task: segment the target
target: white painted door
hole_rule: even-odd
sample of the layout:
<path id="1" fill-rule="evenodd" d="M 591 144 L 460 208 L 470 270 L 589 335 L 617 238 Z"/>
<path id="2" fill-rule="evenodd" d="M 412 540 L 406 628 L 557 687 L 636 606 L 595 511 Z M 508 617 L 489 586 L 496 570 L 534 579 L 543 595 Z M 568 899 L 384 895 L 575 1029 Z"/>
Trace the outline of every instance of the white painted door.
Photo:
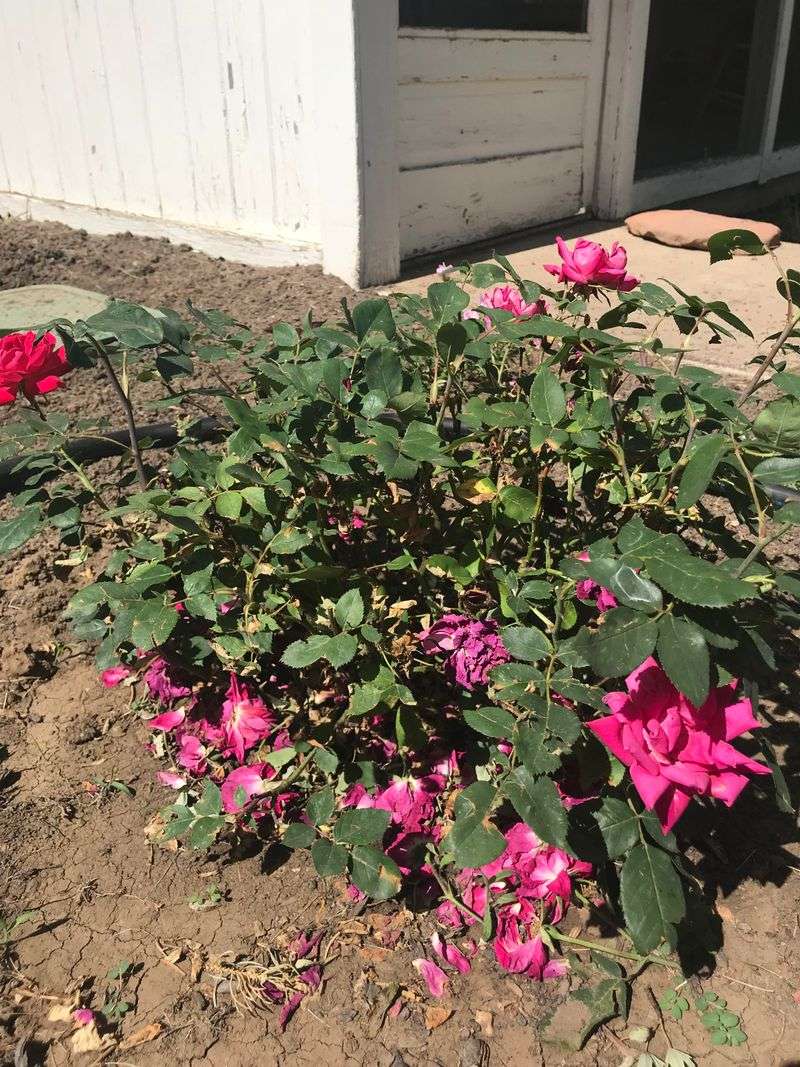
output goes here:
<path id="1" fill-rule="evenodd" d="M 404 259 L 575 215 L 588 203 L 593 183 L 608 24 L 608 0 L 589 0 L 585 5 L 563 3 L 562 12 L 570 7 L 578 32 L 496 28 L 444 28 L 403 25 L 403 11 L 415 8 L 414 0 L 401 4 L 399 40 L 398 144 L 401 254 Z M 496 14 L 486 18 L 479 0 L 463 5 L 479 13 L 475 23 L 502 22 L 513 25 L 530 18 L 531 7 L 555 8 L 545 0 L 495 0 L 490 6 Z M 515 23 L 514 9 L 523 13 Z"/>

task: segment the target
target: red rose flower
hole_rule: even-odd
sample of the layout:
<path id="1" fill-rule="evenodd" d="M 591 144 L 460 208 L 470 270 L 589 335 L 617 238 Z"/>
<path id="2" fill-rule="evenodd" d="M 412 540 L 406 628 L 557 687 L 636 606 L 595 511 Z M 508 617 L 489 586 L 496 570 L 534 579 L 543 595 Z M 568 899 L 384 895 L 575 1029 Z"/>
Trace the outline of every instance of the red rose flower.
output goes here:
<path id="1" fill-rule="evenodd" d="M 35 331 L 13 333 L 0 338 L 0 405 L 13 404 L 21 388 L 26 397 L 30 398 L 48 393 L 62 386 L 61 376 L 70 370 L 63 347 L 57 347 L 58 343 L 53 333 L 46 333 L 37 340 Z"/>

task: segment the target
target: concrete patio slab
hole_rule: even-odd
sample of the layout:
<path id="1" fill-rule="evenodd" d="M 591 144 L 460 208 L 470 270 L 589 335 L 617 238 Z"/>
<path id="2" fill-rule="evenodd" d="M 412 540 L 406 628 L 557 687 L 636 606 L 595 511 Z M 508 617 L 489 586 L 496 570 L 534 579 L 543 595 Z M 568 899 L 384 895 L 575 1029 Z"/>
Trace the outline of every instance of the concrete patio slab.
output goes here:
<path id="1" fill-rule="evenodd" d="M 0 291 L 0 335 L 41 325 L 55 318 L 77 319 L 86 318 L 106 307 L 109 298 L 103 294 L 67 285 L 51 284 L 41 284 Z"/>
<path id="2" fill-rule="evenodd" d="M 785 321 L 786 305 L 776 290 L 777 268 L 771 256 L 755 257 L 739 255 L 730 260 L 711 265 L 706 251 L 670 247 L 629 234 L 625 226 L 588 221 L 527 234 L 523 237 L 480 244 L 436 259 L 447 263 L 475 262 L 490 258 L 493 250 L 506 255 L 523 278 L 547 284 L 553 279 L 543 269 L 545 263 L 559 262 L 553 241 L 558 232 L 570 243 L 578 237 L 586 237 L 608 246 L 616 240 L 628 250 L 628 270 L 646 280 L 662 284 L 664 278 L 674 282 L 685 292 L 707 299 L 722 299 L 751 328 L 756 342 L 744 337 L 731 340 L 723 337 L 721 344 L 709 344 L 706 332 L 696 341 L 685 360 L 739 378 L 749 377 L 752 372 L 747 366 L 765 337 L 781 329 Z M 436 277 L 434 263 L 430 261 L 384 291 L 422 293 Z M 783 242 L 774 252 L 784 268 L 800 269 L 800 243 Z M 680 344 L 678 330 L 668 329 L 660 333 L 666 344 Z"/>

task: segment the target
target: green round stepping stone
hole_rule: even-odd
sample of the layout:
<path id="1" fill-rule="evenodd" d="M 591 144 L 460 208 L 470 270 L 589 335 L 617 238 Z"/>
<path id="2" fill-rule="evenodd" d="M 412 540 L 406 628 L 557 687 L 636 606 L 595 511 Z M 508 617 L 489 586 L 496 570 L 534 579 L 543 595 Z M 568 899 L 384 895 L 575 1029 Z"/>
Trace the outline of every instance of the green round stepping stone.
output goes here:
<path id="1" fill-rule="evenodd" d="M 65 318 L 73 321 L 86 318 L 102 310 L 108 304 L 109 298 L 103 294 L 67 285 L 51 284 L 41 284 L 0 291 L 0 336 L 20 330 L 30 329 L 48 322 L 55 318 Z"/>

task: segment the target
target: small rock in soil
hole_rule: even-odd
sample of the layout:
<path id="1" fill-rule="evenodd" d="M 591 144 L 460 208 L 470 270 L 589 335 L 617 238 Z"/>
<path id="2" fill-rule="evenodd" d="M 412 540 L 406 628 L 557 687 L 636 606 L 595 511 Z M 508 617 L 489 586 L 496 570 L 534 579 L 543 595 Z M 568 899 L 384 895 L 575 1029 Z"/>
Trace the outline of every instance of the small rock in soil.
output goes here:
<path id="1" fill-rule="evenodd" d="M 78 745 L 84 744 L 96 739 L 99 735 L 99 730 L 96 723 L 92 722 L 77 723 L 74 727 L 67 731 L 67 739 L 71 744 Z"/>
<path id="2" fill-rule="evenodd" d="M 487 1043 L 478 1038 L 472 1037 L 464 1041 L 461 1045 L 459 1051 L 459 1067 L 486 1067 L 489 1063 L 490 1052 Z"/>

